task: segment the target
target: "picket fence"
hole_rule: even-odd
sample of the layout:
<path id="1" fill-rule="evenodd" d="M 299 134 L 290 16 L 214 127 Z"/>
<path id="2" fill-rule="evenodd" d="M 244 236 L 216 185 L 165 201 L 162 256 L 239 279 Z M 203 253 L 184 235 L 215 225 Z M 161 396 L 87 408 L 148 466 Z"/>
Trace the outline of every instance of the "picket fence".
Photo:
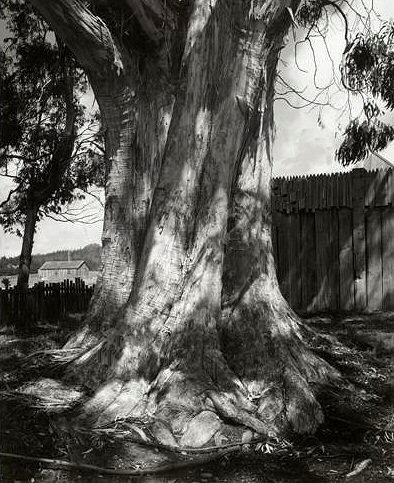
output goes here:
<path id="1" fill-rule="evenodd" d="M 87 286 L 83 280 L 79 279 L 75 279 L 75 281 L 66 280 L 60 283 L 52 283 L 48 284 L 40 283 L 24 292 L 19 291 L 16 286 L 8 289 L 0 289 L 0 325 L 11 325 L 30 326 L 38 321 L 56 321 L 60 319 L 67 313 L 75 313 L 84 312 L 87 310 L 94 288 L 93 286 Z"/>
<path id="2" fill-rule="evenodd" d="M 394 310 L 394 169 L 368 172 L 363 169 L 355 169 L 349 173 L 274 179 L 272 189 L 273 223 L 272 235 L 279 282 L 282 292 L 294 309 L 310 312 L 330 310 L 364 311 L 369 310 Z"/>

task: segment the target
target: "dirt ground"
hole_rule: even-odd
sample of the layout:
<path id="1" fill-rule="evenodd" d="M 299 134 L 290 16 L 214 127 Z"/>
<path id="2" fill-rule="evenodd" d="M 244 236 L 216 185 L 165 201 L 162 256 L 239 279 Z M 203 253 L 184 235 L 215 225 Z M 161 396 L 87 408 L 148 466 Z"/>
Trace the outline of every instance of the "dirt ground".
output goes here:
<path id="1" fill-rule="evenodd" d="M 313 316 L 305 319 L 308 326 L 324 335 L 315 339 L 314 350 L 340 370 L 353 387 L 339 392 L 327 391 L 319 396 L 326 415 L 326 422 L 313 437 L 249 444 L 236 449 L 230 453 L 207 463 L 181 469 L 173 469 L 162 475 L 131 477 L 102 475 L 93 470 L 85 471 L 60 468 L 53 462 L 29 461 L 0 456 L 0 482 L 117 482 L 124 481 L 163 482 L 284 483 L 309 482 L 330 483 L 339 482 L 360 483 L 394 482 L 394 313 L 374 313 L 361 315 L 338 314 Z M 104 467 L 137 468 L 138 455 L 149 455 L 152 462 L 161 462 L 161 456 L 157 449 L 132 444 L 136 460 L 129 461 L 131 452 L 127 450 L 127 441 L 117 439 L 117 433 L 105 432 L 84 437 L 59 432 L 59 414 L 62 410 L 62 389 L 55 384 L 59 373 L 49 367 L 43 354 L 61 347 L 73 329 L 59 325 L 41 325 L 28 335 L 16 334 L 12 328 L 0 329 L 0 452 L 50 459 L 77 460 Z M 190 461 L 183 454 L 167 456 L 166 463 Z M 68 391 L 67 398 L 78 400 L 78 391 Z M 28 388 L 40 386 L 42 391 L 31 392 Z"/>

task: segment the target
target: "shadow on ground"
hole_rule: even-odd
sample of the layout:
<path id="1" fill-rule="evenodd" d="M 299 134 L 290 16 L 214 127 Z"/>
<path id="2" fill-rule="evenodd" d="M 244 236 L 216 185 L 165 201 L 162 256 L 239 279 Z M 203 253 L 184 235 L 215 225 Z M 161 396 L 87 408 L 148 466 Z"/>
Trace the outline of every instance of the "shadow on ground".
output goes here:
<path id="1" fill-rule="evenodd" d="M 340 393 L 327 392 L 321 396 L 327 420 L 315 436 L 291 441 L 271 441 L 263 445 L 250 445 L 242 450 L 199 467 L 185 469 L 158 476 L 130 477 L 107 476 L 92 472 L 58 469 L 54 465 L 0 458 L 0 482 L 68 482 L 127 481 L 160 482 L 287 483 L 310 482 L 331 483 L 343 481 L 354 483 L 385 483 L 394 481 L 394 407 L 393 364 L 394 349 L 389 343 L 394 333 L 394 313 L 377 313 L 366 315 L 324 315 L 307 318 L 306 324 L 323 334 L 323 338 L 317 338 L 314 350 L 340 370 L 353 386 L 354 390 L 344 390 Z M 155 449 L 118 439 L 109 433 L 102 435 L 62 432 L 56 405 L 50 410 L 42 407 L 39 400 L 25 391 L 22 397 L 15 397 L 15 391 L 27 387 L 35 381 L 58 376 L 41 364 L 26 364 L 25 356 L 41 349 L 60 347 L 69 335 L 69 331 L 53 326 L 37 328 L 34 334 L 19 336 L 9 330 L 0 331 L 0 451 L 25 455 L 72 461 L 77 460 L 104 467 L 129 468 L 140 459 L 148 459 L 154 464 L 161 464 L 164 456 Z M 179 455 L 165 455 L 165 462 L 178 461 Z M 357 474 L 347 477 L 350 472 L 362 468 L 361 462 L 365 467 Z"/>

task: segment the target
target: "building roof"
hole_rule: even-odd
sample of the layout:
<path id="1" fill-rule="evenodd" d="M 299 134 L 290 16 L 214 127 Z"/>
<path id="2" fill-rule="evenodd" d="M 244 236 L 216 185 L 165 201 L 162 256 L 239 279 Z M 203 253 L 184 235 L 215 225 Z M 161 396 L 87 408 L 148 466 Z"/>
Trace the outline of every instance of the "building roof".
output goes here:
<path id="1" fill-rule="evenodd" d="M 47 261 L 38 269 L 41 270 L 49 270 L 70 269 L 77 269 L 81 267 L 85 262 L 84 260 L 74 260 L 70 261 Z"/>
<path id="2" fill-rule="evenodd" d="M 378 153 L 373 151 L 370 154 L 364 161 L 364 166 L 363 166 L 367 171 L 371 171 L 375 169 L 389 169 L 394 167 L 394 165 L 388 160 L 385 157 Z"/>

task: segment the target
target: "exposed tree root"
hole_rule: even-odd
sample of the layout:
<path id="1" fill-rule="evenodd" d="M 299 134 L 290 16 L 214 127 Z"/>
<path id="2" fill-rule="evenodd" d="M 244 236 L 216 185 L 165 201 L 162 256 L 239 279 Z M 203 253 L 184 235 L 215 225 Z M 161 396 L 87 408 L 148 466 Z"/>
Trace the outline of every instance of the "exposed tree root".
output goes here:
<path id="1" fill-rule="evenodd" d="M 95 427 L 99 427 L 120 419 L 129 418 L 143 420 L 150 428 L 157 441 L 178 446 L 200 447 L 208 443 L 225 425 L 223 421 L 231 421 L 236 424 L 249 427 L 260 433 L 266 434 L 267 426 L 254 414 L 257 408 L 247 397 L 237 381 L 233 382 L 222 374 L 222 384 L 217 384 L 206 375 L 186 376 L 183 370 L 172 368 L 163 369 L 152 383 L 148 385 L 144 379 L 123 381 L 118 378 L 106 382 L 96 391 L 92 398 L 75 413 L 75 423 Z M 240 441 L 243 430 L 238 429 L 236 437 Z"/>
<path id="2" fill-rule="evenodd" d="M 298 323 L 298 318 L 288 306 L 278 291 L 271 290 L 271 298 L 268 294 L 262 299 L 262 288 L 256 291 L 252 286 L 242 299 L 224 315 L 220 334 L 223 353 L 230 367 L 239 378 L 258 407 L 257 413 L 274 434 L 290 431 L 297 433 L 313 433 L 324 420 L 322 409 L 316 398 L 319 390 L 322 386 L 343 384 L 340 374 L 326 362 L 312 352 L 307 346 Z"/>
<path id="3" fill-rule="evenodd" d="M 248 428 L 261 435 L 277 436 L 289 433 L 313 433 L 324 419 L 317 395 L 320 387 L 329 384 L 338 384 L 341 380 L 339 373 L 310 350 L 305 342 L 296 316 L 284 301 L 279 291 L 264 294 L 257 280 L 256 287 L 252 286 L 225 314 L 218 333 L 215 322 L 200 310 L 192 315 L 191 324 L 184 323 L 174 317 L 164 325 L 150 323 L 150 328 L 156 327 L 157 332 L 145 335 L 145 327 L 131 331 L 128 326 L 118 327 L 100 341 L 85 329 L 73 340 L 81 342 L 84 349 L 70 364 L 66 377 L 90 388 L 95 394 L 73 414 L 76 424 L 93 427 L 100 427 L 120 419 L 142 419 L 158 442 L 172 446 L 204 447 L 212 440 L 220 440 L 222 436 L 234 441 L 241 441 L 243 432 Z M 184 312 L 178 308 L 178 315 Z"/>
<path id="4" fill-rule="evenodd" d="M 130 367 L 116 365 L 119 360 L 116 356 L 109 366 L 102 367 L 103 346 L 90 351 L 90 359 L 82 356 L 80 375 L 95 378 L 92 368 L 96 366 L 98 373 L 97 381 L 105 374 L 113 375 L 97 388 L 92 398 L 74 413 L 76 425 L 100 427 L 120 419 L 132 418 L 144 420 L 144 424 L 149 426 L 157 442 L 173 446 L 203 447 L 213 440 L 220 441 L 222 437 L 235 441 L 241 441 L 245 429 L 249 428 L 261 435 L 276 436 L 289 430 L 299 433 L 312 433 L 323 421 L 323 413 L 310 386 L 306 369 L 303 373 L 296 366 L 302 361 L 306 364 L 304 357 L 288 349 L 291 357 L 287 357 L 287 364 L 272 372 L 269 379 L 260 376 L 250 380 L 250 372 L 238 378 L 219 353 L 205 354 L 209 362 L 206 367 L 197 370 L 179 361 L 161 369 L 153 381 L 141 376 L 137 379 Z"/>
<path id="5" fill-rule="evenodd" d="M 206 455 L 200 456 L 191 460 L 174 462 L 149 468 L 131 469 L 121 469 L 105 468 L 94 465 L 79 463 L 74 463 L 64 460 L 26 456 L 17 454 L 0 452 L 0 457 L 32 462 L 37 462 L 63 469 L 96 472 L 101 474 L 131 476 L 145 476 L 155 474 L 159 474 L 168 473 L 179 470 L 193 467 L 203 465 L 240 450 L 242 444 L 232 445 Z"/>

